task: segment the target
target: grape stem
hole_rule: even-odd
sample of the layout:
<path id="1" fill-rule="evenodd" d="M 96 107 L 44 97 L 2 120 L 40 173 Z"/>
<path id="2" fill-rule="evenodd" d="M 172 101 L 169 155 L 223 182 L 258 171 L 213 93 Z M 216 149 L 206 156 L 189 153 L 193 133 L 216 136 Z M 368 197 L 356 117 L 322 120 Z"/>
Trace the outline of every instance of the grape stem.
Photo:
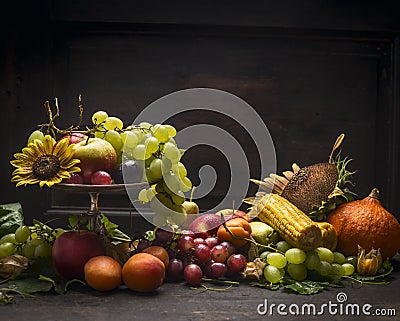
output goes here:
<path id="1" fill-rule="evenodd" d="M 77 125 L 72 125 L 65 129 L 58 128 L 55 124 L 55 120 L 60 117 L 60 113 L 57 96 L 54 100 L 55 111 L 53 111 L 48 100 L 44 104 L 45 109 L 49 119 L 48 123 L 39 124 L 38 126 L 41 131 L 54 137 L 58 134 L 61 135 L 67 135 L 73 133 L 80 133 L 88 135 L 88 139 L 97 132 L 101 132 L 105 134 L 108 130 L 104 126 L 104 122 L 98 123 L 100 124 L 95 124 L 93 128 L 86 127 L 86 130 L 79 130 L 82 124 L 83 118 L 83 111 L 82 98 L 80 94 L 78 98 L 79 117 L 79 121 Z M 119 132 L 123 132 L 124 130 L 128 130 L 133 127 L 138 128 L 144 131 L 150 131 L 150 129 L 144 128 L 137 126 L 131 126 L 125 129 L 118 129 Z"/>
<path id="2" fill-rule="evenodd" d="M 234 286 L 238 286 L 241 284 L 238 281 L 224 280 L 208 278 L 204 278 L 204 276 L 202 279 L 203 281 L 215 283 L 220 284 L 224 284 Z"/>
<path id="3" fill-rule="evenodd" d="M 56 96 L 55 101 L 55 111 L 54 115 L 49 102 L 50 101 L 46 101 L 44 104 L 45 109 L 47 114 L 49 118 L 49 123 L 45 124 L 40 124 L 39 127 L 43 129 L 45 127 L 47 127 L 46 132 L 46 134 L 51 134 L 54 138 L 56 134 L 67 134 L 72 132 L 73 131 L 78 131 L 78 130 L 81 125 L 83 117 L 83 108 L 81 99 L 81 95 L 80 94 L 78 99 L 79 107 L 79 122 L 76 126 L 71 125 L 71 126 L 64 130 L 60 129 L 55 125 L 55 121 L 60 115 L 58 102 L 58 98 Z"/>
<path id="4" fill-rule="evenodd" d="M 203 289 L 192 287 L 190 288 L 197 290 L 201 290 L 201 294 L 202 293 L 208 290 L 215 291 L 225 291 L 229 289 L 234 286 L 239 286 L 240 284 L 239 282 L 235 281 L 226 280 L 207 278 L 203 277 L 202 280 L 202 281 L 206 282 L 210 282 L 216 284 L 220 284 L 227 285 L 227 287 L 225 288 L 217 288 L 209 287 L 205 285 L 202 283 L 200 284 Z"/>

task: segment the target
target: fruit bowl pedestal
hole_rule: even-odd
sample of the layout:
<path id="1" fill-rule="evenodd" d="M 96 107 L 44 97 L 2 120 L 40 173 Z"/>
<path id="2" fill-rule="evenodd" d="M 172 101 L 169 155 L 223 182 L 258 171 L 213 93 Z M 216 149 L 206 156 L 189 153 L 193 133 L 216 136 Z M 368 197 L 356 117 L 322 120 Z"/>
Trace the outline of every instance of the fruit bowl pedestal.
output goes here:
<path id="1" fill-rule="evenodd" d="M 117 184 L 105 185 L 74 184 L 69 184 L 62 183 L 54 185 L 53 184 L 53 188 L 61 190 L 79 193 L 88 193 L 90 197 L 90 208 L 86 213 L 82 213 L 82 217 L 87 218 L 90 226 L 90 230 L 98 231 L 102 234 L 105 232 L 101 223 L 101 213 L 99 209 L 99 197 L 101 193 L 105 193 L 120 192 L 129 190 L 130 194 L 131 193 L 137 192 L 144 188 L 148 187 L 148 183 Z"/>

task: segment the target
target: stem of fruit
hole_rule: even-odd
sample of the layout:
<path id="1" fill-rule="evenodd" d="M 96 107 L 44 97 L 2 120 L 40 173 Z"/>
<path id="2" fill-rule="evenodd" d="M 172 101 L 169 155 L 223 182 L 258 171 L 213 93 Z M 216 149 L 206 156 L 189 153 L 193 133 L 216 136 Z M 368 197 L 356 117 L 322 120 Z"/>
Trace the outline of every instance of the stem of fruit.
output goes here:
<path id="1" fill-rule="evenodd" d="M 39 125 L 39 127 L 44 128 L 42 127 L 47 127 L 46 133 L 55 136 L 56 132 L 58 134 L 67 134 L 73 131 L 78 131 L 78 130 L 81 125 L 83 117 L 83 107 L 81 103 L 81 96 L 79 96 L 79 121 L 78 125 L 74 126 L 72 125 L 68 128 L 64 130 L 58 128 L 55 124 L 55 119 L 56 119 L 60 116 L 58 103 L 58 99 L 56 96 L 55 101 L 55 114 L 52 112 L 49 101 L 46 101 L 44 104 L 47 114 L 49 118 L 49 123 Z"/>
<path id="2" fill-rule="evenodd" d="M 338 138 L 337 138 L 331 151 L 330 158 L 329 156 L 329 161 L 327 162 L 332 163 L 333 154 L 335 150 L 339 148 L 345 136 L 345 134 L 343 133 L 341 134 L 340 134 Z"/>
<path id="3" fill-rule="evenodd" d="M 206 285 L 202 284 L 201 283 L 201 287 L 204 289 L 193 287 L 191 287 L 191 289 L 196 290 L 201 290 L 200 293 L 202 293 L 208 291 L 208 290 L 213 291 L 224 291 L 228 290 L 233 286 L 231 285 L 230 285 L 225 288 L 217 288 L 207 287 Z"/>
<path id="4" fill-rule="evenodd" d="M 193 195 L 196 188 L 196 186 L 193 186 L 192 189 L 190 196 L 190 201 L 191 203 L 193 199 Z"/>
<path id="5" fill-rule="evenodd" d="M 0 281 L 0 284 L 2 284 L 6 283 L 11 280 L 11 276 L 10 278 L 6 278 L 6 279 Z"/>
<path id="6" fill-rule="evenodd" d="M 240 283 L 237 281 L 224 280 L 216 279 L 206 278 L 202 278 L 203 281 L 215 283 L 220 284 L 224 284 L 234 286 L 239 286 Z"/>

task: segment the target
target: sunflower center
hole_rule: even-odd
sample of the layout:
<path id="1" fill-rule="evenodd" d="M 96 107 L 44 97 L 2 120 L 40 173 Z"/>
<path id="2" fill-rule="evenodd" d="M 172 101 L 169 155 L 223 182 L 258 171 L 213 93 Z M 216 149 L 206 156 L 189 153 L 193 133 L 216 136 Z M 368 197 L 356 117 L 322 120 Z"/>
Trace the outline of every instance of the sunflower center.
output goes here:
<path id="1" fill-rule="evenodd" d="M 60 168 L 60 162 L 58 158 L 53 155 L 42 155 L 36 159 L 33 164 L 32 169 L 33 176 L 38 179 L 42 180 L 46 180 L 55 176 L 58 172 Z"/>

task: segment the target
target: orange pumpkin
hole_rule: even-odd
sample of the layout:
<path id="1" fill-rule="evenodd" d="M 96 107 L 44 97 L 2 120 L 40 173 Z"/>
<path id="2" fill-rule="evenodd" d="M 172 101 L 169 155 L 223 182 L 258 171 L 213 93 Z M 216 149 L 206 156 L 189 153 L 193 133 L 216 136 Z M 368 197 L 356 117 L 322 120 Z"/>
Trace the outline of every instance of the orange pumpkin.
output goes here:
<path id="1" fill-rule="evenodd" d="M 371 249 L 380 249 L 383 259 L 389 258 L 394 256 L 400 248 L 400 224 L 394 216 L 384 208 L 378 198 L 379 194 L 379 190 L 375 188 L 371 191 L 370 195 L 363 199 L 349 202 L 342 204 L 328 215 L 327 221 L 333 225 L 338 235 L 338 240 L 337 249 L 347 255 L 357 255 L 358 245 L 364 248 L 368 253 Z"/>

